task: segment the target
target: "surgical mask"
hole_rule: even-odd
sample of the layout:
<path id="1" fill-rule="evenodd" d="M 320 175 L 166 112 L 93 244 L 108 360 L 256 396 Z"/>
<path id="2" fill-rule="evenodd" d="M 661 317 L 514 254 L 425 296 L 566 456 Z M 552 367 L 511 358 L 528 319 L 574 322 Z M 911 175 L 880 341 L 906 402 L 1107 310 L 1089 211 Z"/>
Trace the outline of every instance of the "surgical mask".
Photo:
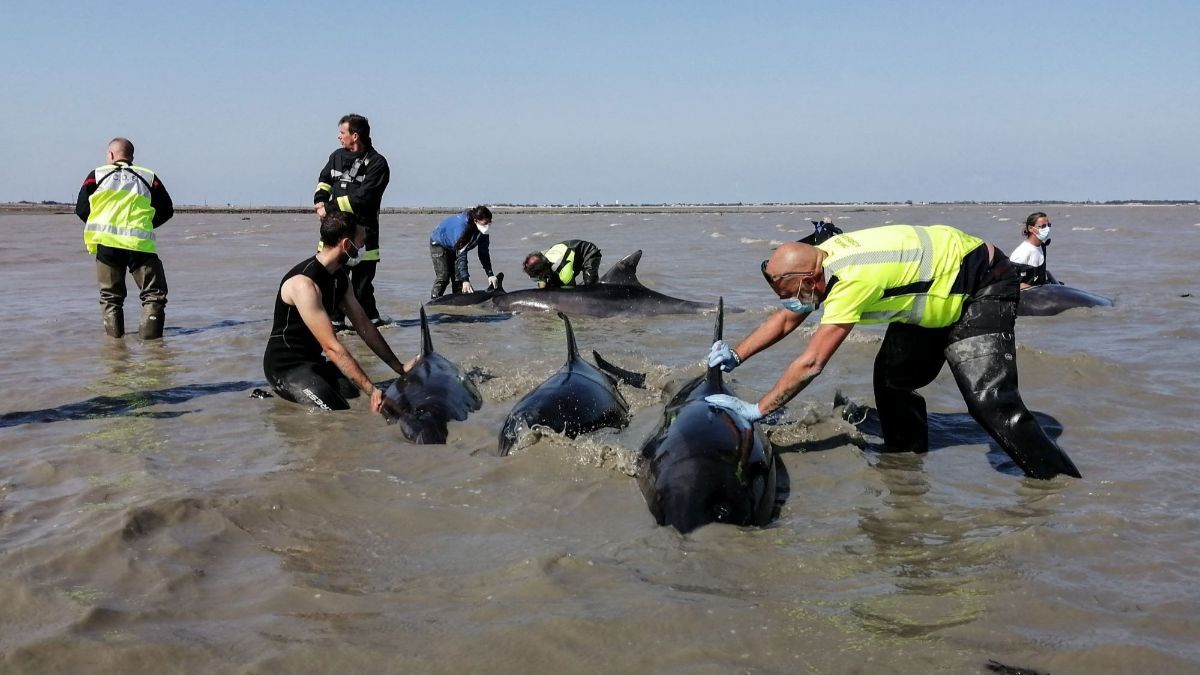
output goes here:
<path id="1" fill-rule="evenodd" d="M 486 224 L 476 224 L 476 226 L 481 235 L 486 235 L 490 228 L 490 223 Z"/>
<path id="2" fill-rule="evenodd" d="M 356 251 L 354 256 L 349 256 L 345 264 L 348 267 L 353 267 L 363 260 L 363 249 L 357 246 L 355 246 Z"/>
<path id="3" fill-rule="evenodd" d="M 1044 226 L 1037 229 L 1035 233 L 1036 238 L 1041 242 L 1045 242 L 1049 240 L 1051 235 L 1049 226 Z"/>
<path id="4" fill-rule="evenodd" d="M 798 314 L 809 314 L 815 311 L 820 303 L 816 296 L 815 292 L 810 291 L 805 300 L 801 300 L 800 295 L 803 289 L 799 289 L 795 297 L 787 298 L 780 301 L 783 308 Z"/>

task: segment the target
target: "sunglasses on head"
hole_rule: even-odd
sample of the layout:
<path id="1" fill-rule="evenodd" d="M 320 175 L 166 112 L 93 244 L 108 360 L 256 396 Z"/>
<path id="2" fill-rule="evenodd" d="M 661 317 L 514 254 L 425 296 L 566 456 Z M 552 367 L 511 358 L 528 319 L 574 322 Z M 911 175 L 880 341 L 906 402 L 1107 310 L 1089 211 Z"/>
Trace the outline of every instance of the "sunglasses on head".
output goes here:
<path id="1" fill-rule="evenodd" d="M 815 275 L 817 272 L 791 272 L 778 275 L 771 275 L 767 273 L 768 260 L 763 260 L 760 266 L 760 270 L 764 278 L 768 284 L 773 286 L 781 280 L 785 278 L 793 276 L 808 277 Z"/>

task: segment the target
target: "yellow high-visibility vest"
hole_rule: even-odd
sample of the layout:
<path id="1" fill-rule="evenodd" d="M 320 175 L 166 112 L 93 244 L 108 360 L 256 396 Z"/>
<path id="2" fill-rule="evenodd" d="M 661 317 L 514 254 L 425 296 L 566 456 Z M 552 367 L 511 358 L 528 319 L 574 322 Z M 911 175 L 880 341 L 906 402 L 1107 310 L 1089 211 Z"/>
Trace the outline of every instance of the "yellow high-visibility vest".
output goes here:
<path id="1" fill-rule="evenodd" d="M 980 239 L 947 225 L 918 226 L 892 225 L 840 234 L 818 245 L 827 255 L 822 267 L 837 278 L 824 301 L 822 324 L 878 323 L 900 322 L 928 327 L 946 327 L 960 318 L 964 302 L 968 295 L 965 283 L 954 288 L 964 257 L 985 243 Z"/>
<path id="2" fill-rule="evenodd" d="M 156 179 L 152 170 L 124 163 L 100 166 L 95 171 L 97 188 L 89 197 L 90 213 L 84 228 L 84 241 L 89 254 L 96 254 L 97 244 L 120 249 L 156 253 L 156 240 L 153 225 L 156 210 L 151 204 L 151 187 Z"/>

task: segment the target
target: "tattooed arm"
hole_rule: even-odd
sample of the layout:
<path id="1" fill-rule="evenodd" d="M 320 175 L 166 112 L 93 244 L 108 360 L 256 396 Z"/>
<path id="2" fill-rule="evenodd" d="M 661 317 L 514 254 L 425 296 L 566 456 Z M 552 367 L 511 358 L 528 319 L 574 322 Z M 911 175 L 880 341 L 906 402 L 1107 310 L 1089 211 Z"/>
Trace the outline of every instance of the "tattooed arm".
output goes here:
<path id="1" fill-rule="evenodd" d="M 774 386 L 759 402 L 759 409 L 764 414 L 768 414 L 791 400 L 822 372 L 823 368 L 852 330 L 855 324 L 821 324 L 811 338 L 802 354 L 791 363 Z"/>

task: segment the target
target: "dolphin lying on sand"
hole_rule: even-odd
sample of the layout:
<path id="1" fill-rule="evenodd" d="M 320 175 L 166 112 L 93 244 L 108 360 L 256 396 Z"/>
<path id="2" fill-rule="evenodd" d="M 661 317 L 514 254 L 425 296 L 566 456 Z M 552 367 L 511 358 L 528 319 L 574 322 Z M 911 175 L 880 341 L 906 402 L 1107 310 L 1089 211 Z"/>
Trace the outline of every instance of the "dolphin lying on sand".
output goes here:
<path id="1" fill-rule="evenodd" d="M 490 299 L 496 307 L 505 311 L 527 310 L 550 311 L 562 311 L 572 315 L 607 317 L 622 315 L 647 316 L 694 313 L 712 310 L 713 305 L 674 298 L 644 287 L 637 278 L 637 268 L 643 252 L 639 250 L 618 261 L 596 284 L 570 288 L 525 289 L 496 295 Z"/>
<path id="2" fill-rule="evenodd" d="M 385 412 L 395 415 L 388 423 L 398 422 L 405 437 L 416 444 L 443 444 L 447 441 L 449 420 L 465 421 L 469 414 L 480 409 L 482 398 L 473 382 L 467 378 L 459 366 L 433 350 L 425 309 L 420 310 L 422 338 L 422 351 L 418 360 L 404 378 L 393 383 L 386 392 Z"/>
<path id="3" fill-rule="evenodd" d="M 559 311 L 566 330 L 568 357 L 566 363 L 553 375 L 518 401 L 506 419 L 499 434 L 498 455 L 507 455 L 522 435 L 535 425 L 548 428 L 572 438 L 603 427 L 622 428 L 628 424 L 628 405 L 616 387 L 618 379 L 636 387 L 643 387 L 645 375 L 623 370 L 607 362 L 597 353 L 593 351 L 597 366 L 593 366 L 580 357 L 571 325 L 567 316 Z"/>
<path id="4" fill-rule="evenodd" d="M 504 272 L 495 274 L 497 280 L 495 285 L 483 290 L 469 293 L 447 293 L 426 303 L 430 306 L 467 306 L 483 303 L 495 296 L 506 292 L 503 286 Z"/>
<path id="5" fill-rule="evenodd" d="M 670 525 L 684 534 L 710 522 L 764 526 L 775 517 L 777 466 L 772 446 L 756 427 L 727 411 L 712 406 L 703 400 L 708 395 L 733 393 L 724 385 L 720 366 L 713 366 L 683 387 L 666 406 L 662 426 L 642 447 L 638 481 L 650 510 L 660 525 Z M 723 301 L 719 301 L 713 341 L 723 339 Z"/>
<path id="6" fill-rule="evenodd" d="M 1068 309 L 1083 307 L 1108 307 L 1114 304 L 1109 298 L 1068 286 L 1056 284 L 1046 284 L 1027 288 L 1021 291 L 1018 312 L 1018 316 L 1047 316 L 1056 315 Z"/>

